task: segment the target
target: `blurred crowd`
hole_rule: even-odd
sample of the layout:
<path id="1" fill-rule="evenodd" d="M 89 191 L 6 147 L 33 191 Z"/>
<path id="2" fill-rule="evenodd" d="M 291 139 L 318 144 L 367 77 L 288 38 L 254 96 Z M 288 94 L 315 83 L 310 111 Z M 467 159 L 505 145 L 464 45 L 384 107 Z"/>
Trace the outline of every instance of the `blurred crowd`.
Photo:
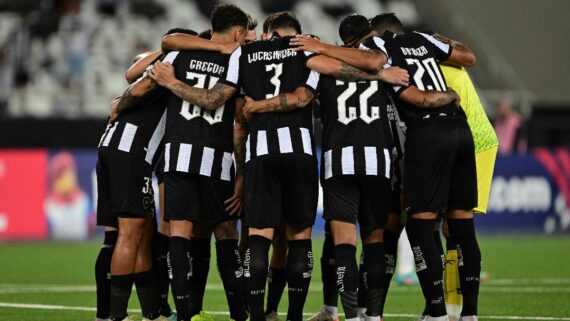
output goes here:
<path id="1" fill-rule="evenodd" d="M 218 1 L 202 0 L 92 0 L 0 0 L 0 116 L 19 117 L 104 117 L 108 112 L 107 107 L 111 98 L 120 94 L 125 89 L 124 70 L 138 52 L 158 49 L 160 38 L 166 30 L 175 27 L 191 28 L 200 31 L 209 28 L 208 14 Z M 262 17 L 268 12 L 291 10 L 296 11 L 307 33 L 318 34 L 327 41 L 336 41 L 338 21 L 345 15 L 354 12 L 397 12 L 406 25 L 418 26 L 420 18 L 411 0 L 389 0 L 369 1 L 347 0 L 260 0 L 256 1 L 240 0 L 234 2 L 255 16 Z"/>

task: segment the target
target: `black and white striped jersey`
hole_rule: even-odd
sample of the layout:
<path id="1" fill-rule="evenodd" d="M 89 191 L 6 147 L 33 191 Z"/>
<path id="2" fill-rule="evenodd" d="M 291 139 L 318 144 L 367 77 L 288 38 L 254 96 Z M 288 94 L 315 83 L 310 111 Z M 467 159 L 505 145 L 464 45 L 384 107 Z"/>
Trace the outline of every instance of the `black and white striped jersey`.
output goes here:
<path id="1" fill-rule="evenodd" d="M 189 103 L 170 93 L 168 99 L 166 122 L 165 145 L 164 159 L 165 163 L 164 172 L 175 172 L 192 173 L 228 181 L 233 180 L 234 174 L 233 149 L 233 127 L 235 111 L 235 96 L 228 100 L 225 105 L 213 111 Z M 208 51 L 176 51 L 170 53 L 176 78 L 196 88 L 212 88 L 220 78 L 227 67 L 229 55 Z"/>
<path id="2" fill-rule="evenodd" d="M 311 86 L 318 92 L 321 109 L 322 133 L 322 148 L 323 152 L 321 166 L 322 178 L 326 179 L 339 175 L 365 175 L 390 177 L 391 171 L 391 150 L 394 145 L 388 117 L 388 109 L 392 108 L 388 95 L 389 88 L 381 81 L 372 81 L 345 82 L 329 76 L 321 75 L 313 70 L 306 85 Z"/>
<path id="3" fill-rule="evenodd" d="M 108 125 L 98 145 L 99 148 L 111 148 L 138 156 L 142 157 L 147 163 L 154 167 L 160 157 L 162 150 L 166 119 L 166 105 L 167 91 L 162 88 L 157 88 L 150 93 L 137 105 L 119 114 L 118 118 Z"/>
<path id="4" fill-rule="evenodd" d="M 241 88 L 243 93 L 255 100 L 262 100 L 274 97 L 281 93 L 292 92 L 298 87 L 304 85 L 309 73 L 306 62 L 310 57 L 310 53 L 304 52 L 295 52 L 289 44 L 290 37 L 281 37 L 274 36 L 271 40 L 263 41 L 258 41 L 241 46 L 232 53 L 226 73 L 221 81 L 226 84 L 237 88 Z M 248 123 L 249 134 L 246 146 L 246 162 L 257 156 L 269 154 L 303 153 L 315 156 L 315 151 L 313 133 L 313 117 L 311 108 L 305 108 L 286 113 L 268 113 L 255 115 Z"/>
<path id="5" fill-rule="evenodd" d="M 385 41 L 384 46 L 388 53 L 391 65 L 407 69 L 410 75 L 410 85 L 414 85 L 420 90 L 429 90 L 446 91 L 447 87 L 446 83 L 438 63 L 448 60 L 453 47 L 436 39 L 432 36 L 427 34 L 416 32 L 397 35 L 390 32 L 385 32 L 382 38 Z M 417 120 L 431 117 L 432 115 L 451 114 L 463 111 L 457 109 L 453 103 L 437 108 L 423 109 L 397 99 L 396 103 L 401 119 L 407 123 Z M 403 86 L 392 86 L 396 97 L 408 87 Z M 374 49 L 376 44 L 372 39 L 368 39 L 362 46 Z"/>

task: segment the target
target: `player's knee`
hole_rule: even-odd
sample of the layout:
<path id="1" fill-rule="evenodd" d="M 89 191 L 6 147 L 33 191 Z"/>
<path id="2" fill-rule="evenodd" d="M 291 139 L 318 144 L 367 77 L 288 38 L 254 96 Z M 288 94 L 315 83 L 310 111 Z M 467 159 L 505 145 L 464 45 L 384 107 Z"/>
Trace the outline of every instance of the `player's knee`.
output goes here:
<path id="1" fill-rule="evenodd" d="M 239 237 L 239 233 L 237 227 L 237 221 L 233 220 L 229 221 L 223 222 L 217 225 L 214 230 L 214 235 L 217 241 L 218 240 L 237 240 Z"/>

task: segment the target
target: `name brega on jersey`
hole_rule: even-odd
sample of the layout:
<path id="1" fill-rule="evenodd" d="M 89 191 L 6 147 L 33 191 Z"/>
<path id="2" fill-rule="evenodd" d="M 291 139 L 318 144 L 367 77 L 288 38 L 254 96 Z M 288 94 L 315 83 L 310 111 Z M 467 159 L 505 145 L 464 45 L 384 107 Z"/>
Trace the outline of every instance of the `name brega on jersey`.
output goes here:
<path id="1" fill-rule="evenodd" d="M 290 47 L 286 49 L 266 52 L 257 52 L 249 53 L 248 56 L 248 63 L 257 62 L 255 61 L 272 60 L 280 60 L 295 56 L 297 55 L 297 52 L 293 51 Z"/>
<path id="2" fill-rule="evenodd" d="M 224 71 L 225 67 L 212 62 L 209 62 L 192 59 L 190 62 L 189 68 L 192 70 L 205 72 L 217 74 L 221 75 Z"/>
<path id="3" fill-rule="evenodd" d="M 418 48 L 414 48 L 400 47 L 400 48 L 402 52 L 405 56 L 423 56 L 428 54 L 428 52 L 427 48 L 424 47 L 426 46 L 422 46 Z"/>

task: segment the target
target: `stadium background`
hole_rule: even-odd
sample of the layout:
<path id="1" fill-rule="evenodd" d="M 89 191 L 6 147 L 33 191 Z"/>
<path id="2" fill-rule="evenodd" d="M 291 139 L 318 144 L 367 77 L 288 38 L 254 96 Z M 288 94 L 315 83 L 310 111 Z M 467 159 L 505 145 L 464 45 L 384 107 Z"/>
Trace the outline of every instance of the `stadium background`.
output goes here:
<path id="1" fill-rule="evenodd" d="M 94 226 L 96 197 L 95 178 L 96 146 L 104 128 L 110 100 L 125 89 L 124 71 L 137 53 L 159 48 L 161 35 L 172 27 L 184 27 L 200 31 L 209 28 L 208 14 L 216 1 L 198 0 L 22 0 L 16 1 L 0 0 L 0 320 L 22 319 L 20 310 L 2 302 L 34 304 L 63 302 L 70 299 L 41 296 L 11 294 L 9 289 L 42 284 L 76 284 L 80 287 L 93 285 L 92 270 L 101 231 Z M 394 11 L 410 29 L 434 30 L 466 43 L 478 54 L 478 63 L 470 72 L 490 118 L 496 121 L 508 114 L 517 116 L 522 126 L 514 129 L 514 141 L 500 142 L 509 146 L 497 159 L 488 215 L 476 217 L 484 249 L 485 271 L 505 282 L 514 279 L 533 285 L 536 291 L 526 288 L 528 300 L 545 291 L 567 303 L 543 313 L 521 312 L 515 308 L 492 310 L 496 315 L 544 315 L 570 321 L 570 257 L 570 112 L 569 23 L 570 2 L 562 0 L 535 1 L 386 0 L 375 1 L 343 0 L 232 1 L 262 21 L 268 11 L 293 10 L 298 16 L 306 33 L 316 34 L 329 42 L 338 42 L 338 23 L 345 15 L 355 12 L 370 15 Z M 76 297 L 78 306 L 94 306 L 94 293 L 86 290 Z M 60 257 L 68 265 L 86 268 L 81 272 L 53 263 L 53 257 Z M 321 235 L 323 221 L 318 217 L 315 235 Z M 53 268 L 36 273 L 39 263 Z M 312 298 L 316 310 L 320 296 Z M 313 287 L 318 287 L 319 278 L 315 275 Z M 405 316 L 415 309 L 400 310 Z M 71 253 L 78 253 L 74 259 L 68 258 Z M 21 269 L 31 274 L 18 275 Z M 90 316 L 83 312 L 78 319 Z M 50 319 L 44 315 L 37 320 Z"/>

